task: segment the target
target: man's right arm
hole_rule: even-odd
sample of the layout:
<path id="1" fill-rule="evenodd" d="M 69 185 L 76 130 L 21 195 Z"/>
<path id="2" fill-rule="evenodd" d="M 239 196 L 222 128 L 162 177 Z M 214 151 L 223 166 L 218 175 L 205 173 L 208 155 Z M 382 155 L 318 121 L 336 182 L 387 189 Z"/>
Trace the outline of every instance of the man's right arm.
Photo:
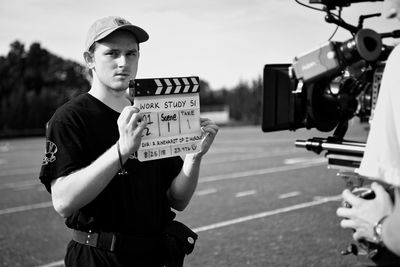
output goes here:
<path id="1" fill-rule="evenodd" d="M 69 175 L 57 178 L 51 182 L 52 201 L 55 209 L 61 216 L 66 217 L 70 216 L 73 212 L 78 210 L 92 201 L 100 194 L 113 178 L 121 167 L 120 156 L 123 165 L 127 160 L 129 156 L 135 152 L 139 147 L 141 140 L 141 136 L 144 129 L 147 125 L 143 120 L 143 114 L 138 114 L 139 110 L 133 106 L 129 106 L 124 108 L 117 121 L 119 134 L 120 136 L 118 141 L 119 147 L 119 152 L 117 143 L 112 146 L 98 158 L 86 167 L 71 173 Z"/>
<path id="2" fill-rule="evenodd" d="M 115 144 L 90 165 L 84 168 L 65 176 L 53 180 L 51 184 L 52 200 L 55 209 L 62 217 L 67 217 L 77 210 L 89 203 L 102 192 L 120 168 L 117 145 Z"/>

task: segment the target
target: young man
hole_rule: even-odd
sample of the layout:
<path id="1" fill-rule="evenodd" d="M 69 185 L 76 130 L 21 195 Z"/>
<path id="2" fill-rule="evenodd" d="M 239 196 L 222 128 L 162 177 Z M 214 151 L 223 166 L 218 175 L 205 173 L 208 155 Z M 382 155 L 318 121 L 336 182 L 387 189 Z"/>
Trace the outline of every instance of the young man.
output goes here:
<path id="1" fill-rule="evenodd" d="M 361 175 L 383 182 L 395 188 L 394 205 L 390 197 L 381 185 L 374 182 L 371 187 L 374 192 L 376 197 L 371 200 L 365 200 L 358 197 L 353 194 L 348 190 L 343 191 L 343 199 L 350 204 L 352 208 L 342 207 L 337 210 L 337 215 L 344 218 L 341 222 L 341 227 L 354 229 L 354 240 L 366 240 L 373 243 L 379 243 L 400 256 L 400 142 L 400 46 L 396 46 L 387 60 L 383 75 L 377 104 L 371 126 L 363 159 L 359 171 Z M 385 0 L 384 5 L 384 12 L 387 18 L 396 18 L 400 20 L 400 0 Z M 399 261 L 394 266 L 400 266 Z"/>
<path id="2" fill-rule="evenodd" d="M 51 194 L 54 208 L 62 216 L 66 218 L 65 224 L 73 230 L 73 239 L 68 245 L 65 260 L 66 266 L 165 266 L 162 232 L 175 216 L 170 207 L 182 211 L 187 206 L 196 188 L 202 156 L 208 151 L 218 131 L 218 127 L 209 119 L 201 119 L 201 126 L 205 132 L 199 153 L 186 155 L 185 160 L 177 157 L 141 162 L 131 156 L 139 147 L 142 133 L 146 125 L 139 110 L 135 108 L 127 97 L 127 90 L 130 80 L 135 79 L 137 73 L 139 56 L 139 44 L 148 40 L 149 36 L 144 30 L 119 17 L 106 17 L 95 22 L 88 32 L 84 57 L 93 77 L 92 85 L 90 91 L 73 99 L 58 109 L 49 122 L 46 135 L 46 152 L 43 162 L 40 179 Z M 127 173 L 121 173 L 120 169 L 125 169 Z"/>

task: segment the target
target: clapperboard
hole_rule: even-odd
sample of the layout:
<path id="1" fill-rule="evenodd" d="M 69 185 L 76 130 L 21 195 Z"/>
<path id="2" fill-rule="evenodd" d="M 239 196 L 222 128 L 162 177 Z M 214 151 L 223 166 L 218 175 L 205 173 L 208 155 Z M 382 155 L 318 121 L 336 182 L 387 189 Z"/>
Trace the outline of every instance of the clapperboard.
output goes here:
<path id="1" fill-rule="evenodd" d="M 142 140 L 137 153 L 138 160 L 143 161 L 151 160 L 181 155 L 200 151 L 200 143 L 202 136 L 202 132 L 200 126 L 200 118 L 199 77 L 177 77 L 175 78 L 137 79 L 133 82 L 135 93 L 134 106 L 140 109 L 140 113 L 144 113 L 144 118 L 148 123 L 142 134 Z"/>

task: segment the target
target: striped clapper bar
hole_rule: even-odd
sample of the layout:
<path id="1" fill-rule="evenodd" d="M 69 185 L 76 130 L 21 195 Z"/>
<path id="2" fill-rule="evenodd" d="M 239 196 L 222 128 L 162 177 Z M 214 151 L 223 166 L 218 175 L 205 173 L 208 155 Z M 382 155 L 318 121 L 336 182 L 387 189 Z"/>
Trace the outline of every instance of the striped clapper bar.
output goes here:
<path id="1" fill-rule="evenodd" d="M 134 105 L 144 114 L 144 118 L 148 123 L 147 128 L 143 131 L 141 145 L 137 152 L 137 156 L 138 160 L 143 161 L 151 160 L 181 155 L 200 151 L 200 143 L 202 136 L 202 132 L 200 126 L 200 118 L 199 77 L 177 77 L 175 78 L 136 79 L 133 86 L 135 94 Z"/>

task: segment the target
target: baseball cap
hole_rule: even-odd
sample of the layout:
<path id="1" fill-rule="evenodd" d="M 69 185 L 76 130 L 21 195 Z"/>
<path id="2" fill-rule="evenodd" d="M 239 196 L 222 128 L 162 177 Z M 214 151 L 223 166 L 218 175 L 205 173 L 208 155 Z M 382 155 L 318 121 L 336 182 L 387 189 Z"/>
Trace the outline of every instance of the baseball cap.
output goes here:
<path id="1" fill-rule="evenodd" d="M 150 38 L 147 32 L 141 28 L 137 26 L 132 24 L 124 18 L 116 16 L 109 16 L 96 20 L 89 29 L 86 39 L 85 46 L 87 52 L 91 46 L 96 42 L 104 38 L 113 32 L 117 30 L 122 29 L 130 31 L 136 38 L 139 43 L 147 41 Z"/>

